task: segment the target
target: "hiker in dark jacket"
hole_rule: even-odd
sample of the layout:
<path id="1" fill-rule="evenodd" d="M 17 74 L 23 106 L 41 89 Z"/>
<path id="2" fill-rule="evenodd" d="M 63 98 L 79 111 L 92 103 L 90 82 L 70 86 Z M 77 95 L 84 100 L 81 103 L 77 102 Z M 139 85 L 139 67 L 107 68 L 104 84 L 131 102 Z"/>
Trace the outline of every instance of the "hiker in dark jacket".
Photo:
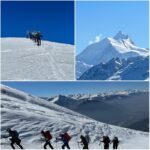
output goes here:
<path id="1" fill-rule="evenodd" d="M 38 32 L 40 31 L 36 32 L 35 37 L 37 44 L 37 46 L 40 46 L 41 44 L 41 38 L 42 36 L 40 32 Z"/>
<path id="2" fill-rule="evenodd" d="M 110 140 L 108 136 L 103 136 L 103 141 L 100 141 L 104 143 L 104 149 L 109 149 Z"/>
<path id="3" fill-rule="evenodd" d="M 43 131 L 42 129 L 41 134 L 44 138 L 45 142 L 44 147 L 44 149 L 47 149 L 47 146 L 48 144 L 50 148 L 53 149 L 54 149 L 52 145 L 51 144 L 50 140 L 52 139 L 52 136 L 49 131 Z"/>
<path id="4" fill-rule="evenodd" d="M 83 149 L 88 149 L 88 142 L 86 138 L 86 136 L 85 138 L 82 134 L 80 137 L 81 141 L 78 143 L 81 143 L 83 145 Z"/>
<path id="5" fill-rule="evenodd" d="M 69 142 L 71 140 L 71 136 L 66 132 L 62 134 L 60 134 L 58 138 L 55 139 L 57 140 L 61 140 L 63 142 L 62 149 L 65 149 L 66 146 L 69 150 L 70 149 Z"/>
<path id="6" fill-rule="evenodd" d="M 118 137 L 115 136 L 111 142 L 112 144 L 113 142 L 113 149 L 117 149 L 119 144 L 119 142 Z"/>
<path id="7" fill-rule="evenodd" d="M 14 144 L 17 144 L 22 150 L 23 148 L 21 144 L 21 140 L 19 139 L 19 135 L 17 131 L 16 130 L 12 130 L 9 128 L 8 127 L 7 132 L 10 134 L 6 137 L 12 137 L 10 139 L 11 143 L 10 144 L 13 149 L 15 149 Z"/>

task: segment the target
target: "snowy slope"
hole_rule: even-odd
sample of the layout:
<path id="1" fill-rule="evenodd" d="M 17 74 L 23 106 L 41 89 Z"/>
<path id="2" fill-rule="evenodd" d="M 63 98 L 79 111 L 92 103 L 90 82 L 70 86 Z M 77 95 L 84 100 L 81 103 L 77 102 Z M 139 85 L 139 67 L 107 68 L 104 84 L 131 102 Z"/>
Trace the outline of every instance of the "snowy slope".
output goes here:
<path id="1" fill-rule="evenodd" d="M 105 38 L 99 42 L 97 43 L 92 44 L 88 46 L 77 56 L 76 60 L 81 62 L 79 63 L 81 64 L 77 64 L 77 73 L 76 71 L 77 77 L 81 75 L 80 74 L 84 73 L 88 68 L 87 69 L 82 67 L 82 69 L 81 70 L 79 65 L 85 66 L 82 64 L 91 65 L 96 65 L 100 63 L 106 63 L 112 59 L 114 58 L 127 59 L 133 57 L 141 56 L 145 57 L 148 56 L 149 52 L 147 49 L 142 48 L 135 46 L 133 42 L 130 38 L 129 36 L 124 34 L 120 31 L 112 38 L 111 37 Z"/>
<path id="2" fill-rule="evenodd" d="M 79 80 L 147 80 L 149 77 L 149 58 L 147 57 L 131 57 L 133 58 L 129 58 L 126 60 L 122 60 L 118 58 L 114 58 L 106 63 L 101 63 L 92 67 L 86 71 L 80 76 Z"/>
<path id="3" fill-rule="evenodd" d="M 2 79 L 5 80 L 73 80 L 74 78 L 74 48 L 72 45 L 56 43 L 47 41 L 42 41 L 42 45 L 38 47 L 34 42 L 28 39 L 22 38 L 2 38 L 1 40 L 2 46 L 1 50 L 2 58 L 1 64 L 2 68 Z"/>
<path id="4" fill-rule="evenodd" d="M 100 122 L 95 121 L 89 118 L 74 112 L 67 109 L 54 104 L 50 104 L 50 103 L 42 99 L 36 97 L 14 89 L 2 85 L 1 109 L 2 118 L 1 122 L 2 126 L 1 125 L 2 135 L 6 134 L 6 128 L 11 127 L 18 130 L 22 139 L 22 143 L 25 148 L 36 149 L 42 148 L 42 143 L 40 139 L 40 132 L 43 128 L 51 130 L 53 137 L 52 144 L 53 144 L 55 148 L 60 148 L 61 142 L 57 143 L 57 144 L 53 141 L 55 137 L 57 137 L 62 131 L 67 131 L 72 135 L 72 139 L 70 143 L 71 148 L 79 148 L 77 142 L 79 139 L 80 132 L 84 134 L 88 129 L 91 139 L 90 148 L 95 148 L 99 149 L 101 146 L 98 145 L 100 137 L 105 134 L 109 134 L 111 138 L 115 135 L 118 136 L 121 141 L 120 148 L 125 148 L 130 149 L 135 148 L 140 149 L 144 148 L 148 149 L 148 133 L 137 131 L 127 129 L 105 124 Z M 2 149 L 10 148 L 8 144 L 8 140 L 2 138 L 1 143 Z"/>

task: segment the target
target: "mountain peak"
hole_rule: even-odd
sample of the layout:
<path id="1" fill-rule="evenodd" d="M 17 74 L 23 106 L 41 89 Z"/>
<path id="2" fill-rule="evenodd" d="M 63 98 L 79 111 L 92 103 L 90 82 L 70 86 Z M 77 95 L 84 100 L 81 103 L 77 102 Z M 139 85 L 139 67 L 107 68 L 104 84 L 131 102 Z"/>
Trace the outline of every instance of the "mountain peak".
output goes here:
<path id="1" fill-rule="evenodd" d="M 114 37 L 114 39 L 119 40 L 128 39 L 129 37 L 130 36 L 126 35 L 121 31 L 119 31 Z"/>

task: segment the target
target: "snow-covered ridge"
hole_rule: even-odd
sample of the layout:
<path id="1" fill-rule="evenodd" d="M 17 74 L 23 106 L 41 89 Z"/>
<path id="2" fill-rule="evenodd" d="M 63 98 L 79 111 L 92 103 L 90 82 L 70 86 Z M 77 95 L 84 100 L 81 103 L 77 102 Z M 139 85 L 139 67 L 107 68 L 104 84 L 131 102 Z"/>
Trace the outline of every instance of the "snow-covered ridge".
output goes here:
<path id="1" fill-rule="evenodd" d="M 114 58 L 106 63 L 101 63 L 92 67 L 84 72 L 80 77 L 79 80 L 148 80 L 149 76 L 149 57 L 131 57 L 133 58 L 128 58 L 127 60 L 116 58 Z"/>
<path id="2" fill-rule="evenodd" d="M 114 102 L 119 100 L 119 101 L 123 99 L 125 101 L 126 98 L 131 98 L 129 97 L 135 96 L 139 94 L 146 94 L 149 92 L 146 90 L 140 90 L 134 89 L 136 90 L 130 89 L 128 90 L 119 91 L 107 92 L 102 92 L 90 94 L 84 93 L 86 94 L 80 94 L 64 95 L 52 96 L 48 98 L 47 97 L 47 101 L 51 101 L 49 102 L 54 103 L 64 107 L 68 108 L 72 110 L 76 110 L 80 105 L 87 105 L 84 103 L 87 103 L 91 101 L 91 105 L 95 105 L 95 102 L 103 103 L 104 102 L 109 103 Z"/>
<path id="3" fill-rule="evenodd" d="M 104 134 L 108 134 L 111 138 L 115 135 L 119 137 L 122 142 L 120 144 L 120 148 L 125 148 L 129 149 L 136 148 L 141 149 L 145 148 L 148 149 L 148 133 L 142 132 L 114 126 L 102 123 L 94 120 L 87 117 L 74 112 L 67 109 L 51 103 L 31 95 L 11 88 L 6 86 L 2 85 L 1 100 L 1 133 L 3 136 L 6 132 L 6 128 L 11 127 L 18 130 L 20 134 L 22 140 L 22 144 L 25 148 L 34 149 L 41 149 L 40 132 L 43 129 L 47 129 L 51 130 L 53 137 L 52 143 L 56 149 L 61 147 L 61 143 L 57 143 L 57 148 L 54 141 L 57 136 L 63 131 L 67 131 L 72 137 L 70 144 L 71 148 L 79 148 L 77 142 L 81 133 L 86 134 L 84 133 L 88 130 L 91 138 L 90 149 L 95 149 L 93 148 L 99 149 L 100 147 L 98 144 L 100 139 Z M 7 140 L 1 138 L 1 143 L 2 149 L 6 149 L 10 148 Z"/>
<path id="4" fill-rule="evenodd" d="M 82 99 L 86 99 L 86 98 L 90 100 L 92 100 L 92 98 L 100 96 L 98 97 L 100 97 L 117 96 L 115 95 L 122 96 L 120 95 L 124 96 L 128 96 L 134 94 L 142 93 L 146 93 L 149 91 L 145 90 L 133 89 L 129 89 L 127 90 L 119 91 L 105 92 L 101 92 L 90 94 L 84 93 L 72 94 L 68 95 L 64 95 L 52 96 L 48 98 L 50 99 L 54 99 L 55 103 L 58 97 L 66 97 L 71 98 L 77 101 Z"/>
<path id="5" fill-rule="evenodd" d="M 1 63 L 2 75 L 2 79 L 5 80 L 73 80 L 74 78 L 74 47 L 73 45 L 58 43 L 47 41 L 42 41 L 42 45 L 41 46 L 37 46 L 32 40 L 24 38 L 15 38 L 11 37 L 9 38 L 1 38 L 1 53 L 2 57 Z"/>

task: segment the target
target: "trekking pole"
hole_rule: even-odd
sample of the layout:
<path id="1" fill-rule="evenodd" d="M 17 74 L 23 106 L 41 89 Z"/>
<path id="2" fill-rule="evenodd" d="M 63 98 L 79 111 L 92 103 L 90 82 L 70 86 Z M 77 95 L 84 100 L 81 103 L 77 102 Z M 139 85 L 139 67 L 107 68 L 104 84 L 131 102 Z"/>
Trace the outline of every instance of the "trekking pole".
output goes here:
<path id="1" fill-rule="evenodd" d="M 41 143 L 41 149 L 43 149 L 43 143 L 42 138 L 40 139 Z"/>
<path id="2" fill-rule="evenodd" d="M 56 150 L 57 148 L 57 137 L 56 139 Z"/>
<path id="3" fill-rule="evenodd" d="M 78 143 L 77 141 L 78 145 L 79 150 L 80 148 L 79 141 Z"/>
<path id="4" fill-rule="evenodd" d="M 101 142 L 101 140 L 99 144 L 101 149 L 103 149 L 103 147 Z"/>

